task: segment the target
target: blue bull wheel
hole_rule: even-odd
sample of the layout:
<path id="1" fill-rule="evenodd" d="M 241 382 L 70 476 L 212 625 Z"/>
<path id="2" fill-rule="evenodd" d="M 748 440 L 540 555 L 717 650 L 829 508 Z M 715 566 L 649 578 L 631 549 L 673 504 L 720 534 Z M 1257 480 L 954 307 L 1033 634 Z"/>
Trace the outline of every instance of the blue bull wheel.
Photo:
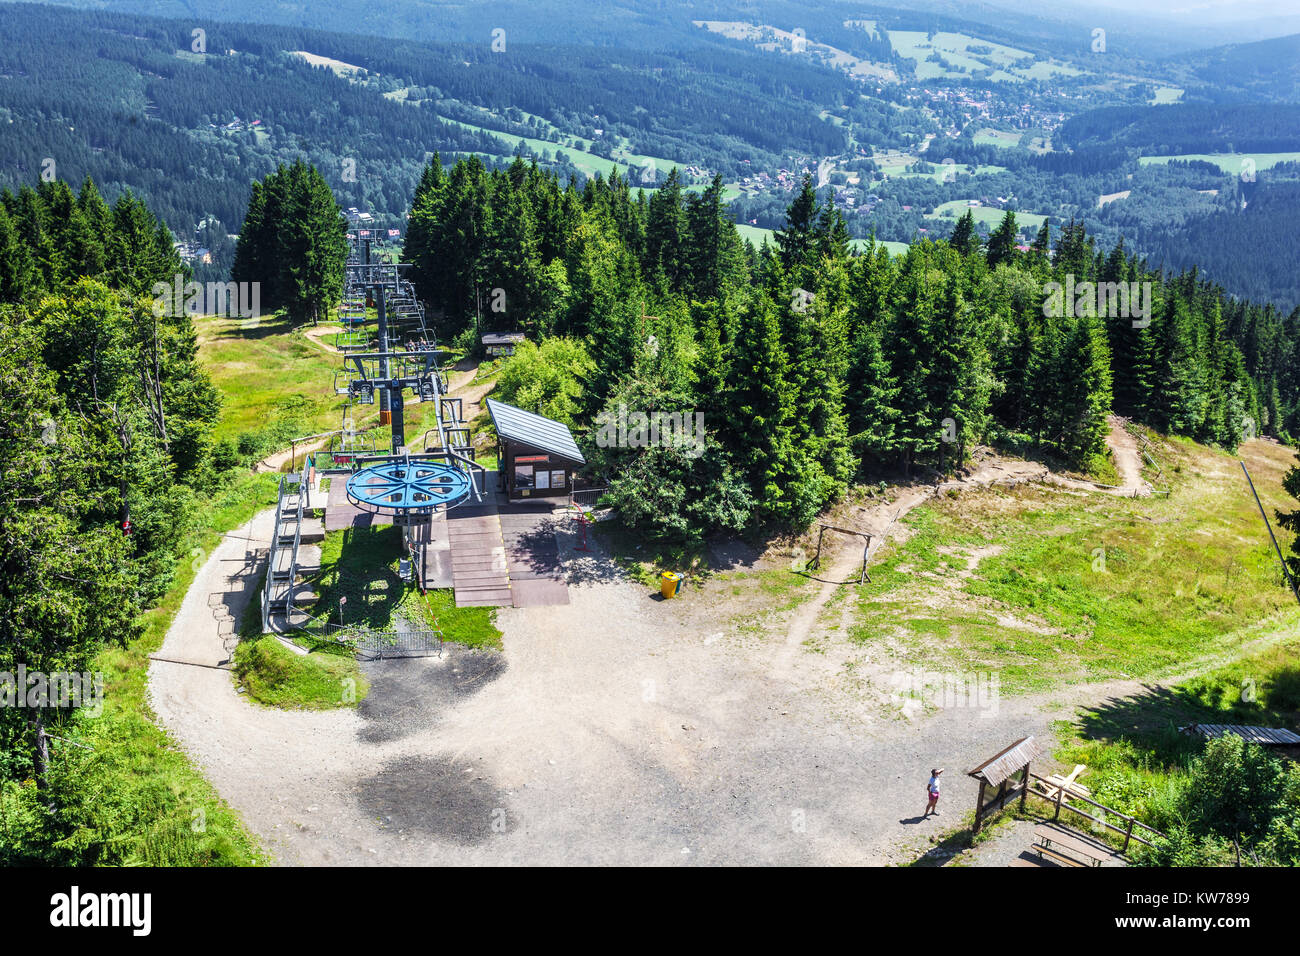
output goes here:
<path id="1" fill-rule="evenodd" d="M 471 489 L 469 476 L 448 464 L 431 461 L 393 461 L 370 466 L 359 471 L 348 478 L 346 485 L 347 498 L 356 506 L 370 512 L 391 511 L 395 513 L 429 513 L 441 508 L 450 508 L 469 496 Z"/>

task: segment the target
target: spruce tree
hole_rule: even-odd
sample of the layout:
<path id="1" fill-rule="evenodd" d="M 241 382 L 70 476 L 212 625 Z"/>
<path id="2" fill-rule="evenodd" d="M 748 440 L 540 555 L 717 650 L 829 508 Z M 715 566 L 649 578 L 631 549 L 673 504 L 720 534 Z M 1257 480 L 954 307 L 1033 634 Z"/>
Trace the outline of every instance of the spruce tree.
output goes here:
<path id="1" fill-rule="evenodd" d="M 892 442 L 900 470 L 908 474 L 917 458 L 935 448 L 939 435 L 939 421 L 934 416 L 927 384 L 935 355 L 934 328 L 937 292 L 930 278 L 930 260 L 937 248 L 927 240 L 911 245 L 903 259 L 897 286 L 897 305 L 882 334 L 882 348 L 890 370 L 890 379 L 896 384 L 895 405 L 898 414 Z"/>
<path id="2" fill-rule="evenodd" d="M 1014 212 L 1008 210 L 996 230 L 991 234 L 986 250 L 986 259 L 991 270 L 1001 264 L 1014 264 L 1018 256 L 1017 243 L 1018 231 Z"/>
<path id="3" fill-rule="evenodd" d="M 26 300 L 36 292 L 36 270 L 28 244 L 22 240 L 4 204 L 0 204 L 0 303 L 18 303 Z"/>
<path id="4" fill-rule="evenodd" d="M 1287 562 L 1293 580 L 1300 580 L 1300 508 L 1290 511 L 1275 510 L 1275 515 L 1280 526 L 1284 529 L 1292 532 L 1295 536 L 1292 542 Z M 1300 500 L 1300 463 L 1292 466 L 1283 479 L 1283 488 L 1292 498 Z"/>
<path id="5" fill-rule="evenodd" d="M 811 484 L 810 495 L 814 509 L 843 492 L 853 471 L 844 408 L 845 375 L 848 359 L 844 316 L 828 307 L 826 296 L 819 296 L 811 307 L 796 309 L 787 304 L 784 310 L 784 342 L 790 361 L 789 381 L 795 412 L 793 433 L 799 449 L 816 470 L 799 477 Z"/>
<path id="6" fill-rule="evenodd" d="M 793 391 L 789 383 L 789 359 L 782 345 L 777 310 L 766 296 L 759 295 L 752 298 L 744 314 L 732 352 L 731 379 L 727 393 L 728 430 L 734 435 L 744 436 L 744 441 L 735 451 L 736 463 L 746 477 L 756 503 L 755 516 L 760 523 L 781 523 L 789 519 L 794 507 L 794 485 L 801 477 L 793 472 L 797 456 L 793 426 L 796 413 Z"/>
<path id="7" fill-rule="evenodd" d="M 9 210 L 17 233 L 27 245 L 34 270 L 32 277 L 34 294 L 57 289 L 62 281 L 63 273 L 54 244 L 50 236 L 49 218 L 43 203 L 35 190 L 25 185 L 20 189 Z"/>
<path id="8" fill-rule="evenodd" d="M 986 428 L 991 379 L 988 368 L 988 355 L 981 341 L 975 313 L 963 296 L 957 275 L 950 274 L 941 293 L 927 340 L 930 347 L 929 372 L 925 381 L 930 420 L 937 423 L 940 470 L 962 464 L 972 443 Z"/>
<path id="9" fill-rule="evenodd" d="M 157 220 L 141 200 L 129 192 L 122 195 L 113 208 L 112 266 L 108 274 L 112 286 L 135 295 L 146 295 L 157 282 L 172 286 L 177 275 L 188 276 L 189 270 L 181 261 L 173 246 L 171 235 L 163 224 Z"/>
<path id="10" fill-rule="evenodd" d="M 828 259 L 834 262 L 845 262 L 851 254 L 851 241 L 843 215 L 828 201 L 822 207 L 818 217 L 816 231 L 815 254 L 816 260 Z"/>
<path id="11" fill-rule="evenodd" d="M 688 269 L 690 277 L 690 295 L 697 300 L 715 299 L 742 285 L 747 270 L 741 241 L 734 224 L 727 215 L 723 199 L 724 185 L 720 173 L 715 175 L 709 186 L 701 194 L 688 194 L 686 215 L 689 238 L 687 243 Z"/>
<path id="12" fill-rule="evenodd" d="M 785 227 L 775 233 L 775 237 L 783 268 L 796 284 L 805 280 L 805 270 L 814 267 L 817 248 L 818 207 L 816 195 L 811 176 L 805 175 L 799 192 L 787 210 Z"/>
<path id="13" fill-rule="evenodd" d="M 112 213 L 90 177 L 86 177 L 77 198 L 77 207 L 80 223 L 78 274 L 95 277 L 104 276 L 108 270 L 112 238 Z"/>
<path id="14" fill-rule="evenodd" d="M 948 241 L 950 246 L 964 256 L 969 255 L 979 250 L 980 242 L 972 211 L 968 209 L 959 219 Z"/>
<path id="15" fill-rule="evenodd" d="M 646 251 L 645 272 L 648 277 L 660 274 L 673 292 L 682 292 L 689 278 L 688 248 L 689 236 L 678 171 L 674 166 L 663 187 L 657 190 L 649 201 L 648 218 L 646 225 Z"/>
<path id="16" fill-rule="evenodd" d="M 1067 329 L 1057 367 L 1059 386 L 1057 393 L 1057 450 L 1068 462 L 1084 468 L 1093 457 L 1104 453 L 1111 402 L 1111 376 L 1105 332 L 1099 319 L 1084 316 L 1067 321 Z"/>
<path id="17" fill-rule="evenodd" d="M 1044 220 L 1030 246 L 1030 253 L 1038 260 L 1046 262 L 1051 246 L 1050 218 Z"/>
<path id="18" fill-rule="evenodd" d="M 280 293 L 276 283 L 273 255 L 274 229 L 268 217 L 267 200 L 267 189 L 261 181 L 255 181 L 251 184 L 248 204 L 238 238 L 231 270 L 231 280 L 238 283 L 259 283 L 261 304 L 265 307 L 272 307 L 279 303 Z"/>

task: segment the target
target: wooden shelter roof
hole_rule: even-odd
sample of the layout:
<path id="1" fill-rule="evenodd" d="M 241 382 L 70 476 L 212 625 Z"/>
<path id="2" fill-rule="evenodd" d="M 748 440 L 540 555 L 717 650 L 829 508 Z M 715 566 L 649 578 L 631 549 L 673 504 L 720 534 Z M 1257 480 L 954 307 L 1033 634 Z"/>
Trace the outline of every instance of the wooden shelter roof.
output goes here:
<path id="1" fill-rule="evenodd" d="M 995 786 L 1000 784 L 1014 773 L 1020 770 L 1041 754 L 1041 750 L 1032 735 L 1017 741 L 993 757 L 968 772 L 969 776 L 975 777 Z"/>

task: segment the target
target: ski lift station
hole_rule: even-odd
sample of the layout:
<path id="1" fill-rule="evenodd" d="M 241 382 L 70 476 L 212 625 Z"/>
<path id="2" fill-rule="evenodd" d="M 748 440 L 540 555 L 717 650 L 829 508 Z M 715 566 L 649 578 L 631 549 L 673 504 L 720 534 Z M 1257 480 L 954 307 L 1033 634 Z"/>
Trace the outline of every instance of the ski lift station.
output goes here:
<path id="1" fill-rule="evenodd" d="M 568 496 L 573 486 L 574 473 L 586 463 L 567 426 L 561 423 L 490 398 L 485 400 L 498 436 L 498 460 L 500 464 L 500 488 L 511 500 Z"/>

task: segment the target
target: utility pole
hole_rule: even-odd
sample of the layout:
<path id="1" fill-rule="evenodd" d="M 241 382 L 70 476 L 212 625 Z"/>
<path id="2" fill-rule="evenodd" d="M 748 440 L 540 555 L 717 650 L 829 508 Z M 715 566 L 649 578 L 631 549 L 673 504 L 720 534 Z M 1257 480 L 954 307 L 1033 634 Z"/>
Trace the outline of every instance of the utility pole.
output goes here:
<path id="1" fill-rule="evenodd" d="M 389 351 L 389 343 L 385 290 L 382 283 L 374 287 L 374 291 L 377 313 L 377 331 L 379 352 L 386 356 Z M 381 425 L 392 424 L 392 410 L 389 389 L 381 389 L 379 396 L 379 421 Z M 381 378 L 385 380 L 389 379 L 390 365 L 386 357 L 380 360 L 379 370 Z"/>
<path id="2" fill-rule="evenodd" d="M 1239 461 L 1243 471 L 1246 476 L 1253 495 L 1270 536 L 1285 577 L 1293 592 L 1298 602 L 1300 602 L 1300 589 L 1288 566 L 1264 509 L 1244 461 Z"/>

